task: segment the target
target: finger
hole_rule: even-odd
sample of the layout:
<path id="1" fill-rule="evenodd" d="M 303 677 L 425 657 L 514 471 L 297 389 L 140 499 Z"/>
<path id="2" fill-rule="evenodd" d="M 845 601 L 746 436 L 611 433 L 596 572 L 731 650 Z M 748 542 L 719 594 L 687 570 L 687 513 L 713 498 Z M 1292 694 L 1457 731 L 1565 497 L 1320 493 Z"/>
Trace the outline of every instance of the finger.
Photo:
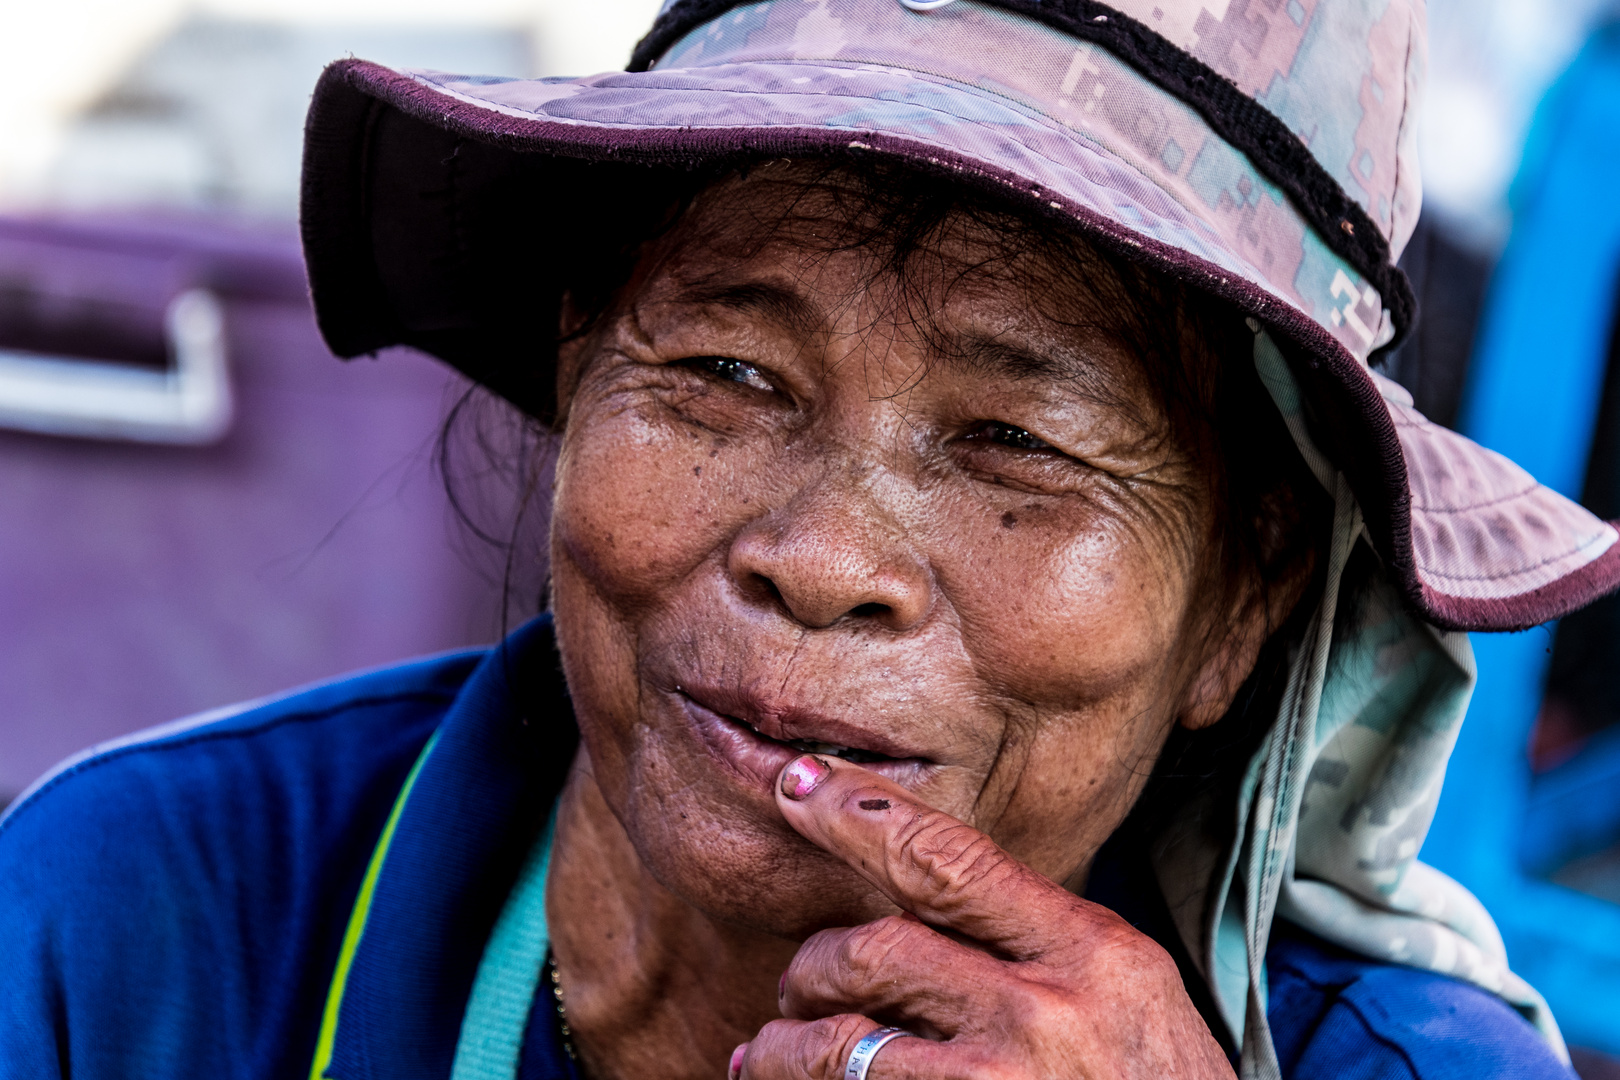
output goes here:
<path id="1" fill-rule="evenodd" d="M 1001 981 L 1008 977 L 1005 963 L 941 935 L 909 915 L 887 917 L 861 926 L 820 931 L 805 942 L 782 978 L 779 1004 L 784 1018 L 808 1020 L 844 1013 L 857 1013 L 926 1034 L 950 1037 L 972 1026 L 972 1019 L 985 1015 Z"/>
<path id="2" fill-rule="evenodd" d="M 1053 882 L 1025 866 L 976 829 L 919 801 L 907 790 L 877 774 L 842 760 L 807 754 L 785 765 L 777 786 L 777 803 L 788 822 L 810 841 L 844 859 L 899 906 L 930 924 L 949 928 L 1022 960 L 1036 956 L 1073 937 L 1076 912 L 1084 914 L 1082 902 Z"/>
<path id="3" fill-rule="evenodd" d="M 859 1041 L 880 1026 L 865 1016 L 846 1014 L 809 1022 L 782 1020 L 769 1022 L 745 1048 L 739 1080 L 843 1080 L 850 1056 Z M 896 1038 L 881 1048 L 867 1070 L 868 1080 L 945 1080 L 976 1075 L 951 1059 L 963 1057 L 954 1047 L 919 1037 Z"/>

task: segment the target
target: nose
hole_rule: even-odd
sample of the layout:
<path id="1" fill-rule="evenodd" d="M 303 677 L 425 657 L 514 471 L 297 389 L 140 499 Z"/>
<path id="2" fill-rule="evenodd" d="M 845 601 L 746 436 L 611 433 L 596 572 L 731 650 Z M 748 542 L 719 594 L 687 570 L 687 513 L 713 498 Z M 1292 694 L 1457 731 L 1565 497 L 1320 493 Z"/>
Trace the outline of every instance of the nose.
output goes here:
<path id="1" fill-rule="evenodd" d="M 736 537 L 729 552 L 728 571 L 746 597 L 757 603 L 778 606 L 786 615 L 808 628 L 823 629 L 843 621 L 864 622 L 901 633 L 922 624 L 933 605 L 934 581 L 929 567 L 899 525 L 866 485 L 850 483 L 845 477 L 830 477 L 798 493 L 787 505 L 754 520 Z"/>

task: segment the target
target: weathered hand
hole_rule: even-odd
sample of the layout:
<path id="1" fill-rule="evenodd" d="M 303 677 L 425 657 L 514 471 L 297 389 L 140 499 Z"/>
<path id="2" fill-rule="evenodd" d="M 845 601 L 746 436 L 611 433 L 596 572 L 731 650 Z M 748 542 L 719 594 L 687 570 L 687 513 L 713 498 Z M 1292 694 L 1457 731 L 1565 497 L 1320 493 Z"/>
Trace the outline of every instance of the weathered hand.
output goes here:
<path id="1" fill-rule="evenodd" d="M 1186 994 L 1174 962 L 1164 950 L 1110 911 L 1077 897 L 1018 861 L 977 830 L 921 803 L 904 789 L 869 771 L 834 759 L 805 756 L 783 769 L 777 803 L 792 826 L 819 846 L 842 857 L 905 912 L 856 927 L 821 931 L 804 943 L 781 982 L 782 1019 L 768 1024 L 732 1058 L 732 1080 L 841 1080 L 852 1048 L 882 1020 L 925 1037 L 896 1039 L 880 1051 L 867 1074 L 873 1080 L 976 1078 L 1231 1078 L 1231 1065 Z"/>

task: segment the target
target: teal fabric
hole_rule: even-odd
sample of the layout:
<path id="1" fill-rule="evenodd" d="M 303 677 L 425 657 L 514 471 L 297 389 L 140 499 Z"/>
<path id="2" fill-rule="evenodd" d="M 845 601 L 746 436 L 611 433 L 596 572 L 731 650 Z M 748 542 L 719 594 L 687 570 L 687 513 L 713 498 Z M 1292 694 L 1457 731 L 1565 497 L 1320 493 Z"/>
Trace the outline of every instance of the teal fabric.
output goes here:
<path id="1" fill-rule="evenodd" d="M 518 1074 L 526 1026 L 542 975 L 549 946 L 546 910 L 546 887 L 555 830 L 555 809 L 539 842 L 530 853 L 503 908 L 480 961 L 462 1025 L 450 1080 L 513 1080 Z"/>

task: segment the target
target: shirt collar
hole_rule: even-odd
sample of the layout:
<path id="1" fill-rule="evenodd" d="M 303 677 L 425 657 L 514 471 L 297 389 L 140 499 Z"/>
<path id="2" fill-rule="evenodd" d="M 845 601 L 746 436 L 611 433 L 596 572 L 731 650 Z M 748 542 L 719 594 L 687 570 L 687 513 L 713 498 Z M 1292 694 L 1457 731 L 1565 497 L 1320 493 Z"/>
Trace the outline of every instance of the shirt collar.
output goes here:
<path id="1" fill-rule="evenodd" d="M 346 1080 L 443 1080 L 450 1072 L 464 1011 L 484 945 L 524 859 L 565 779 L 579 742 L 547 614 L 518 629 L 484 657 L 450 707 L 399 811 L 342 990 L 328 1075 Z"/>

